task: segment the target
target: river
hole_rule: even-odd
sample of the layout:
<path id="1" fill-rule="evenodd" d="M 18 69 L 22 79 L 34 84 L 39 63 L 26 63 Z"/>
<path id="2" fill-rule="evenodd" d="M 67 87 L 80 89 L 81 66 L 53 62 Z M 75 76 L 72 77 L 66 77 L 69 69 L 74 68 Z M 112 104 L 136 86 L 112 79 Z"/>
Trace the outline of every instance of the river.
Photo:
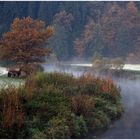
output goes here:
<path id="1" fill-rule="evenodd" d="M 121 118 L 113 123 L 108 129 L 101 134 L 100 134 L 97 136 L 91 133 L 89 137 L 92 138 L 112 139 L 132 139 L 139 138 L 140 140 L 140 79 L 136 79 L 134 80 L 121 78 L 113 81 L 121 88 L 122 103 L 124 107 L 124 112 Z M 80 71 L 76 69 L 68 68 L 61 70 L 55 67 L 51 67 L 53 66 L 46 68 L 50 71 L 60 71 L 73 74 L 75 76 L 79 76 L 85 72 L 84 70 L 82 71 L 81 69 Z"/>
<path id="2" fill-rule="evenodd" d="M 120 86 L 121 90 L 122 102 L 124 107 L 124 111 L 125 111 L 120 119 L 114 122 L 114 124 L 110 126 L 110 128 L 105 131 L 99 138 L 108 139 L 133 139 L 140 138 L 140 80 L 132 80 L 120 79 L 115 82 Z"/>
<path id="3" fill-rule="evenodd" d="M 113 139 L 133 139 L 137 138 L 140 139 L 140 79 L 136 79 L 134 80 L 121 78 L 113 81 L 121 88 L 122 103 L 124 107 L 124 112 L 121 118 L 113 123 L 108 129 L 101 134 L 97 136 L 91 133 L 90 136 L 90 138 L 94 138 Z M 79 76 L 86 72 L 85 69 L 80 69 L 80 70 L 76 68 L 76 69 L 70 67 L 66 67 L 62 69 L 61 67 L 57 67 L 54 65 L 45 65 L 45 67 L 43 67 L 47 70 L 45 71 L 52 72 L 56 71 L 69 73 L 74 75 L 75 76 Z M 86 67 L 88 66 L 87 64 Z M 3 82 L 3 79 L 2 80 Z"/>

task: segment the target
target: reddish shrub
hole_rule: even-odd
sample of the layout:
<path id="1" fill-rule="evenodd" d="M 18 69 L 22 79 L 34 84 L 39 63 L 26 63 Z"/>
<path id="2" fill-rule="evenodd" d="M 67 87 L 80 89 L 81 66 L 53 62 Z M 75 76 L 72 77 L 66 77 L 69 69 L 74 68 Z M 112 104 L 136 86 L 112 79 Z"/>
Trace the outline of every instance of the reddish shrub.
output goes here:
<path id="1" fill-rule="evenodd" d="M 77 96 L 72 96 L 71 99 L 71 105 L 72 111 L 76 114 L 80 116 L 81 115 L 86 116 L 90 116 L 92 113 L 95 105 L 95 101 L 94 101 L 93 97 L 92 97 L 88 95 L 75 95 Z"/>
<path id="2" fill-rule="evenodd" d="M 2 110 L 2 111 L 3 127 L 5 128 L 9 128 L 13 126 L 14 125 L 15 125 L 19 128 L 21 128 L 21 127 L 24 123 L 25 115 L 20 102 L 17 91 L 15 88 L 11 87 L 6 89 L 0 92 L 3 92 L 0 94 L 3 94 L 3 99 L 1 104 Z"/>

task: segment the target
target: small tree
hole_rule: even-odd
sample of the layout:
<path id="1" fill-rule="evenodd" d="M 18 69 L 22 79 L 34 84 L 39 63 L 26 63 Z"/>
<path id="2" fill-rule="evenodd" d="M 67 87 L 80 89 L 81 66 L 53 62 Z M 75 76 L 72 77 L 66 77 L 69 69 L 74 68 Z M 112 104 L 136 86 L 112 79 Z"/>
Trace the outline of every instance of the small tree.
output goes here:
<path id="1" fill-rule="evenodd" d="M 13 64 L 17 67 L 18 66 L 19 68 L 27 73 L 28 72 L 32 72 L 34 67 L 35 66 L 40 63 L 45 61 L 45 56 L 49 54 L 50 54 L 50 50 L 47 48 L 45 48 L 46 42 L 53 34 L 53 27 L 50 26 L 46 27 L 44 22 L 40 20 L 34 20 L 30 17 L 29 17 L 21 19 L 17 18 L 16 18 L 11 25 L 10 31 L 6 33 L 3 34 L 1 41 L 1 47 L 0 45 L 1 54 L 0 56 L 1 60 L 8 61 Z"/>

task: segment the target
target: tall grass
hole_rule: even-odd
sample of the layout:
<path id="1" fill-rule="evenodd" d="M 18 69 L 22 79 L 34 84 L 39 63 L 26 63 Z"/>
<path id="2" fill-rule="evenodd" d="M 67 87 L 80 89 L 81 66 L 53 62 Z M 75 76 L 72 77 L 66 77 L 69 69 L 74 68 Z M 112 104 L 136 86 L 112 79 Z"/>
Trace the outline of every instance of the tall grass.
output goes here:
<path id="1" fill-rule="evenodd" d="M 71 138 L 80 138 L 85 137 L 89 129 L 93 129 L 95 131 L 96 128 L 103 128 L 108 126 L 110 121 L 115 119 L 121 116 L 122 111 L 122 107 L 120 103 L 120 96 L 119 89 L 113 84 L 112 80 L 108 79 L 107 80 L 98 78 L 90 75 L 84 75 L 78 78 L 74 78 L 73 76 L 67 74 L 57 73 L 38 73 L 27 78 L 25 85 L 18 88 L 11 87 L 1 90 L 0 95 L 0 126 L 5 130 L 0 132 L 0 137 L 7 138 Z"/>

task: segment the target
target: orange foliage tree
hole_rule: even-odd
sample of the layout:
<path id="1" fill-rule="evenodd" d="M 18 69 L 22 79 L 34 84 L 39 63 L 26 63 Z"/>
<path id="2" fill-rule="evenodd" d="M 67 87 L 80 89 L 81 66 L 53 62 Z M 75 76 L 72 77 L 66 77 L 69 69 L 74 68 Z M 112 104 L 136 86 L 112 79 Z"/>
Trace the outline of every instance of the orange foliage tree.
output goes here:
<path id="1" fill-rule="evenodd" d="M 90 19 L 86 25 L 85 25 L 83 33 L 79 36 L 81 37 L 75 39 L 74 42 L 74 48 L 76 52 L 80 57 L 84 56 L 86 51 L 88 47 L 88 45 L 93 39 L 94 35 L 93 31 L 95 27 L 95 25 L 94 21 Z"/>
<path id="2" fill-rule="evenodd" d="M 31 66 L 35 66 L 35 65 L 45 61 L 45 56 L 49 54 L 50 54 L 50 50 L 47 48 L 45 48 L 46 42 L 53 34 L 54 30 L 53 31 L 53 27 L 50 26 L 46 27 L 44 22 L 40 20 L 34 20 L 30 17 L 27 17 L 22 19 L 16 18 L 11 25 L 10 31 L 6 33 L 4 33 L 1 39 L 1 43 L 0 47 L 1 51 L 1 60 L 9 61 L 10 62 L 22 69 L 26 66 L 26 68 Z"/>
<path id="3" fill-rule="evenodd" d="M 81 57 L 84 55 L 85 50 L 85 46 L 84 41 L 79 38 L 76 38 L 74 42 L 74 45 L 76 53 Z"/>

